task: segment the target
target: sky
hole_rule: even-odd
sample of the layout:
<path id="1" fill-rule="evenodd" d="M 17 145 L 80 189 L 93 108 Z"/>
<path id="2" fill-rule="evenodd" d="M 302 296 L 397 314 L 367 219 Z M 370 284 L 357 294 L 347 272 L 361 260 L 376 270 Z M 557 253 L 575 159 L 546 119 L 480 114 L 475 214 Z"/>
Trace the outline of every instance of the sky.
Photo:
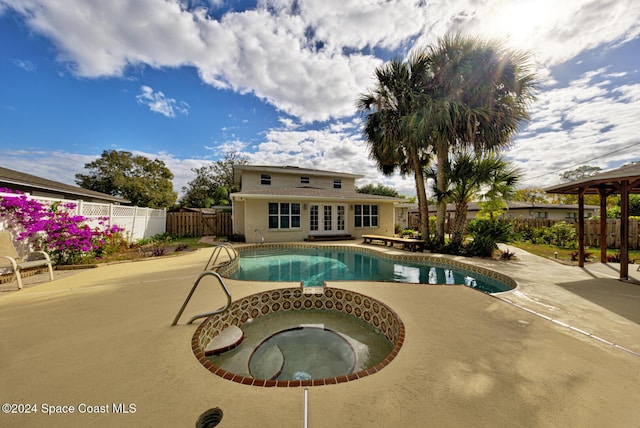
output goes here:
<path id="1" fill-rule="evenodd" d="M 357 185 L 378 184 L 394 187 L 403 195 L 415 195 L 413 177 L 383 176 L 370 158 L 363 134 L 363 116 L 355 109 L 358 97 L 375 86 L 374 70 L 391 59 L 404 59 L 413 50 L 433 44 L 449 31 L 501 41 L 506 47 L 529 52 L 540 79 L 536 101 L 530 106 L 531 118 L 514 137 L 510 149 L 504 153 L 524 174 L 520 187 L 544 187 L 561 182 L 560 174 L 586 164 L 608 170 L 640 159 L 640 1 L 632 0 L 275 0 L 0 0 L 0 166 L 75 185 L 75 174 L 88 172 L 83 167 L 107 150 L 121 150 L 163 161 L 174 175 L 174 190 L 180 192 L 195 176 L 192 170 L 220 160 L 227 150 L 242 154 L 254 165 L 287 165 L 364 175 Z"/>

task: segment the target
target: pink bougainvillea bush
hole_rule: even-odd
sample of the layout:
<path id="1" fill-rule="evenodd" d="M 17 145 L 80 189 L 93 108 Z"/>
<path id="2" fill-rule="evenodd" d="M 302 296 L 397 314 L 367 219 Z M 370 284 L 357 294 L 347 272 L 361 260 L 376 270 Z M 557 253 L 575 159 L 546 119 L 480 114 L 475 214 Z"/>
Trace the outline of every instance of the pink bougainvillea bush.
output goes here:
<path id="1" fill-rule="evenodd" d="M 16 191 L 0 188 L 0 193 L 6 194 L 0 198 L 0 216 L 14 232 L 17 240 L 28 242 L 34 250 L 42 250 L 48 252 L 57 264 L 73 264 L 97 258 L 126 246 L 126 242 L 123 238 L 122 233 L 124 229 L 116 225 L 108 225 L 108 218 L 102 217 L 98 219 L 98 226 L 92 229 L 87 223 L 87 219 L 82 216 L 72 214 L 77 204 L 71 203 L 57 203 L 47 206 Z"/>

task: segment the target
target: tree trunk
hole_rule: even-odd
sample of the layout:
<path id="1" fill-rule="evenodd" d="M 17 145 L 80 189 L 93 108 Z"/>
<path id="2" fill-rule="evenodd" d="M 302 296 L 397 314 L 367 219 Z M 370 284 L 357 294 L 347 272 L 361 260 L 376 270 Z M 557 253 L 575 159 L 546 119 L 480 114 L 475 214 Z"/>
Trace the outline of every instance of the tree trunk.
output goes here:
<path id="1" fill-rule="evenodd" d="M 436 152 L 438 169 L 437 167 L 437 188 L 441 196 L 437 203 L 436 232 L 435 243 L 438 245 L 444 245 L 445 239 L 445 219 L 446 215 L 447 199 L 445 195 L 447 188 L 446 176 L 445 171 L 445 166 L 448 161 L 448 147 L 446 142 L 438 142 Z"/>
<path id="2" fill-rule="evenodd" d="M 418 200 L 420 232 L 423 240 L 429 240 L 428 202 L 424 177 L 421 164 L 417 156 L 413 156 L 413 164 L 416 187 L 417 198 Z"/>
<path id="3" fill-rule="evenodd" d="M 452 228 L 452 239 L 451 243 L 453 248 L 458 248 L 462 246 L 464 239 L 468 204 L 464 202 L 456 203 L 455 215 Z"/>

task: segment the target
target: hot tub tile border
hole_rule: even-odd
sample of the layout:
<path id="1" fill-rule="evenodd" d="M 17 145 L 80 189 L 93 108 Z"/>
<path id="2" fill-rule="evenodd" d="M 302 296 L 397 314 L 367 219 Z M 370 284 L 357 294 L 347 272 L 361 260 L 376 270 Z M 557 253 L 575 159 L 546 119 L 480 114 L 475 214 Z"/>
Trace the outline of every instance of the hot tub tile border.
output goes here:
<path id="1" fill-rule="evenodd" d="M 229 315 L 221 314 L 214 315 L 206 319 L 196 330 L 192 339 L 192 350 L 197 359 L 207 370 L 220 377 L 238 383 L 246 385 L 269 387 L 291 387 L 329 385 L 351 381 L 376 373 L 392 362 L 397 355 L 404 342 L 405 334 L 404 324 L 395 311 L 382 302 L 365 295 L 348 290 L 330 287 L 326 289 L 324 294 L 305 294 L 298 288 L 285 288 L 269 290 L 245 297 L 231 306 L 242 309 L 235 318 L 229 319 Z M 378 308 L 375 317 L 382 317 L 381 308 L 385 310 L 384 323 L 384 331 L 380 330 L 394 346 L 385 359 L 375 366 L 345 376 L 323 379 L 315 379 L 311 381 L 275 381 L 258 379 L 228 372 L 210 361 L 204 354 L 204 350 L 207 344 L 222 331 L 231 325 L 241 325 L 240 319 L 257 309 L 258 317 L 275 312 L 287 311 L 282 303 L 284 299 L 289 300 L 293 299 L 301 302 L 299 311 L 310 310 L 317 310 L 316 302 L 321 303 L 320 308 L 326 308 L 328 302 L 332 302 L 333 310 L 337 310 L 338 296 L 342 296 L 345 300 L 348 295 L 351 306 L 350 313 L 346 312 L 346 305 L 342 305 L 342 312 L 358 318 L 362 321 L 376 327 L 365 319 L 368 313 L 371 320 L 374 307 Z M 354 316 L 354 306 L 359 308 L 360 316 Z M 311 302 L 307 309 L 303 302 Z M 361 304 L 355 304 L 356 299 Z M 289 311 L 296 310 L 292 307 Z"/>

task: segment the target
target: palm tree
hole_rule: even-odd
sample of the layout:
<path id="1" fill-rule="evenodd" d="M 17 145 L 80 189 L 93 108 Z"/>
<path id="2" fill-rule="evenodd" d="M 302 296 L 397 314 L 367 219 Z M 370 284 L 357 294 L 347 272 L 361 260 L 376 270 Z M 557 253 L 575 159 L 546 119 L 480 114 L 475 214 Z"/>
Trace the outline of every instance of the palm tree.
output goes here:
<path id="1" fill-rule="evenodd" d="M 455 151 L 452 158 L 445 168 L 445 174 L 448 180 L 448 186 L 445 197 L 451 202 L 455 204 L 455 211 L 453 223 L 451 229 L 452 234 L 450 244 L 453 249 L 462 247 L 465 232 L 468 206 L 471 201 L 483 198 L 490 200 L 499 198 L 506 199 L 513 193 L 522 174 L 510 163 L 493 151 L 481 151 L 475 153 L 466 147 Z M 437 181 L 435 171 L 430 171 L 430 175 Z M 436 196 L 440 198 L 444 195 L 436 191 Z"/>
<path id="2" fill-rule="evenodd" d="M 411 114 L 408 125 L 424 135 L 428 135 L 437 160 L 437 187 L 439 195 L 437 213 L 436 244 L 444 245 L 444 226 L 446 210 L 448 185 L 446 174 L 450 151 L 455 147 L 470 147 L 477 150 L 498 149 L 509 145 L 520 124 L 528 118 L 528 105 L 534 99 L 535 75 L 530 69 L 529 54 L 504 49 L 497 43 L 455 34 L 443 37 L 436 45 L 428 47 L 419 56 L 424 56 L 427 63 L 423 80 L 424 86 L 416 101 L 420 107 Z"/>
<path id="3" fill-rule="evenodd" d="M 411 55 L 406 62 L 394 60 L 376 69 L 375 74 L 377 82 L 374 90 L 362 95 L 357 102 L 358 111 L 366 114 L 364 132 L 370 152 L 370 157 L 375 160 L 379 169 L 386 175 L 390 175 L 397 171 L 404 175 L 414 174 L 420 217 L 420 229 L 423 239 L 429 239 L 428 205 L 424 175 L 426 167 L 430 164 L 432 155 L 424 138 L 418 131 L 407 126 L 407 118 L 416 108 L 415 102 L 417 93 L 421 91 L 426 63 L 424 54 Z"/>

